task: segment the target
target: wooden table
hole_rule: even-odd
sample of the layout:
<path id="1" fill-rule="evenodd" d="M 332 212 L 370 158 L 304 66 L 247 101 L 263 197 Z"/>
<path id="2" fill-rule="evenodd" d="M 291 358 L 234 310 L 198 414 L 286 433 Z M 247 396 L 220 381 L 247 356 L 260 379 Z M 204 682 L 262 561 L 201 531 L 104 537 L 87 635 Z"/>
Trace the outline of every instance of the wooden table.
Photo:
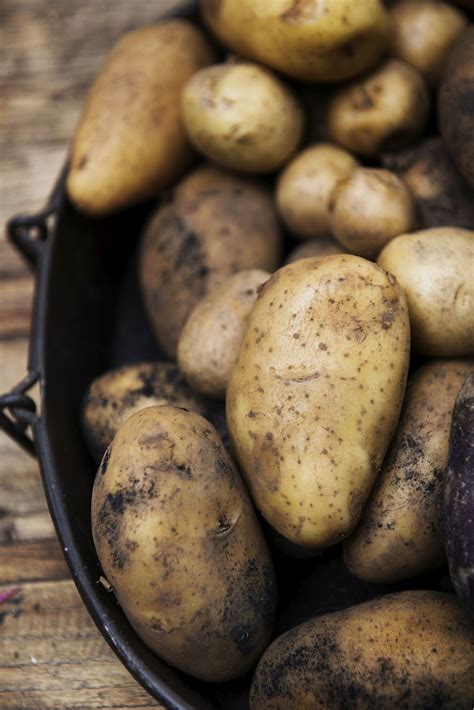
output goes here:
<path id="1" fill-rule="evenodd" d="M 91 621 L 70 578 L 46 507 L 37 464 L 0 433 L 0 707 L 4 710 L 18 708 L 46 709 L 57 708 L 160 708 L 133 679 L 116 658 Z M 0 0 L 0 221 L 3 226 L 7 218 L 16 212 L 40 209 L 65 158 L 85 93 L 108 48 L 126 30 L 156 20 L 161 12 L 176 4 L 171 0 Z M 25 374 L 33 285 L 32 275 L 0 234 L 0 394 L 5 392 Z"/>

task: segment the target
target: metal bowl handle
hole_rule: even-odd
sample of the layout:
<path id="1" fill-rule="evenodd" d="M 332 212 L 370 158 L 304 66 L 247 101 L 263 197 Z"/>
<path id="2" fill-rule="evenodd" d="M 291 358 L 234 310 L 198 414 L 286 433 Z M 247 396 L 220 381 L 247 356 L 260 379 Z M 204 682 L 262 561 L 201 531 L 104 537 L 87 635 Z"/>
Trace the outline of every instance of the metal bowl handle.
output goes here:
<path id="1" fill-rule="evenodd" d="M 35 271 L 41 259 L 44 249 L 44 244 L 53 227 L 54 217 L 63 198 L 65 189 L 65 178 L 69 167 L 66 163 L 57 180 L 45 207 L 37 213 L 30 215 L 18 215 L 9 220 L 6 228 L 8 239 L 22 256 L 33 271 Z M 8 436 L 31 455 L 36 456 L 35 446 L 32 436 L 25 431 L 37 422 L 36 403 L 26 394 L 39 379 L 39 373 L 32 369 L 25 377 L 6 394 L 0 396 L 0 430 L 5 432 Z"/>

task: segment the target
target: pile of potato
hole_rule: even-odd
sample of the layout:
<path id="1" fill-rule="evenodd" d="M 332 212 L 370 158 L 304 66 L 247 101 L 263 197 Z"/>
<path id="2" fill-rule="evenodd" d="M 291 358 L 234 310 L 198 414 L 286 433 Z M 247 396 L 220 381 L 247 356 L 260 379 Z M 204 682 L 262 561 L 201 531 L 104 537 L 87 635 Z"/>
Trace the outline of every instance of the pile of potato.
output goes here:
<path id="1" fill-rule="evenodd" d="M 390 2 L 386 8 L 379 0 L 201 0 L 201 23 L 178 18 L 131 31 L 115 45 L 91 90 L 73 144 L 67 186 L 71 201 L 94 219 L 169 192 L 155 206 L 139 243 L 139 281 L 149 322 L 165 359 L 108 371 L 89 386 L 82 415 L 85 436 L 98 468 L 92 499 L 93 537 L 102 568 L 129 620 L 143 640 L 168 663 L 205 681 L 225 681 L 243 674 L 258 663 L 250 694 L 250 708 L 470 708 L 474 695 L 474 543 L 474 104 L 474 28 L 464 10 L 443 2 Z M 271 528 L 294 555 L 303 550 L 315 557 L 338 543 L 346 566 L 356 577 L 370 582 L 399 585 L 396 593 L 312 619 L 280 636 L 271 645 L 277 600 Z M 400 583 L 448 562 L 455 594 L 400 587 Z"/>

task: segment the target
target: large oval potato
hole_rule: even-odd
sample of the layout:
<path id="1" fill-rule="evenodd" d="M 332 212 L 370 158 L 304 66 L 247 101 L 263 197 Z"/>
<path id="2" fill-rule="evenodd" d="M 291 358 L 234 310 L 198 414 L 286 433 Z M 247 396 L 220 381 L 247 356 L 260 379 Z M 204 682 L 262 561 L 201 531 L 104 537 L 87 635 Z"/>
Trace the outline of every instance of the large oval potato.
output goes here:
<path id="1" fill-rule="evenodd" d="M 291 541 L 307 547 L 325 547 L 344 539 L 356 525 L 381 464 L 398 419 L 406 381 L 409 353 L 409 332 L 408 313 L 404 295 L 394 279 L 372 263 L 350 254 L 299 260 L 278 270 L 262 290 L 253 309 L 238 360 L 232 372 L 227 392 L 226 410 L 230 439 L 257 506 L 270 524 Z"/>
<path id="2" fill-rule="evenodd" d="M 237 359 L 250 315 L 258 294 L 258 290 L 270 277 L 270 273 L 261 270 L 253 269 L 238 272 L 200 301 L 189 317 L 181 333 L 178 344 L 177 357 L 180 369 L 193 389 L 207 396 L 224 399 L 231 371 Z"/>
<path id="3" fill-rule="evenodd" d="M 273 642 L 260 661 L 253 679 L 250 698 L 250 710 L 284 710 L 296 708 L 300 710 L 340 710 L 347 707 L 356 710 L 392 710 L 396 708 L 414 710 L 442 708 L 453 710 L 470 707 L 474 693 L 474 628 L 462 610 L 454 595 L 430 591 L 405 591 L 312 619 L 292 629 Z"/>
<path id="4" fill-rule="evenodd" d="M 105 575 L 110 583 L 124 612 L 145 643 L 169 663 L 194 676 L 209 681 L 222 681 L 238 676 L 247 670 L 266 647 L 272 630 L 276 593 L 272 563 L 253 508 L 241 479 L 212 426 L 198 414 L 169 406 L 143 408 L 124 422 L 106 453 L 94 484 L 92 500 L 92 520 L 94 543 Z"/>
<path id="5" fill-rule="evenodd" d="M 344 0 L 259 0 L 202 0 L 201 5 L 204 20 L 223 43 L 239 54 L 263 63 L 297 79 L 312 82 L 332 82 L 355 76 L 374 64 L 381 55 L 387 43 L 388 33 L 388 16 L 380 0 L 366 0 L 348 3 Z"/>
<path id="6" fill-rule="evenodd" d="M 467 374 L 474 371 L 474 361 L 433 361 L 422 367 L 410 378 L 398 427 L 385 460 L 359 524 L 353 535 L 344 544 L 344 559 L 351 572 L 361 578 L 372 582 L 393 583 L 432 569 L 445 561 L 443 530 L 443 500 L 445 473 L 448 457 L 450 427 L 455 400 Z"/>
<path id="7" fill-rule="evenodd" d="M 147 227 L 141 247 L 140 278 L 147 313 L 158 342 L 168 357 L 174 358 L 180 333 L 191 312 L 200 300 L 237 271 L 254 268 L 272 272 L 277 268 L 281 254 L 282 234 L 270 191 L 254 182 L 235 177 L 219 189 L 200 189 L 198 180 L 194 197 L 188 187 L 182 197 L 178 197 L 174 202 L 159 209 Z"/>
<path id="8" fill-rule="evenodd" d="M 203 33 L 194 25 L 184 20 L 171 20 L 154 25 L 133 30 L 122 37 L 112 50 L 89 93 L 72 146 L 71 163 L 67 184 L 69 196 L 78 208 L 93 215 L 107 214 L 156 195 L 160 189 L 173 183 L 191 163 L 192 150 L 185 133 L 180 116 L 180 96 L 182 88 L 191 75 L 214 60 L 214 54 Z"/>
<path id="9" fill-rule="evenodd" d="M 273 73 L 256 64 L 236 62 L 217 65 L 199 71 L 186 83 L 182 96 L 182 116 L 188 136 L 197 149 L 211 160 L 229 169 L 252 173 L 263 173 L 275 170 L 288 160 L 301 141 L 304 125 L 304 114 L 295 96 Z"/>
<path id="10" fill-rule="evenodd" d="M 421 354 L 439 357 L 457 357 L 474 353 L 474 282 L 473 275 L 474 253 L 474 231 L 450 227 L 440 227 L 398 236 L 383 249 L 377 262 L 381 267 L 395 275 L 405 292 L 409 307 L 413 348 Z"/>
<path id="11" fill-rule="evenodd" d="M 216 406 L 202 398 L 190 388 L 179 369 L 173 362 L 144 362 L 136 364 L 123 366 L 100 375 L 90 385 L 84 399 L 82 413 L 82 427 L 91 455 L 98 463 L 123 422 L 131 415 L 143 408 L 156 405 L 168 404 L 196 411 L 209 419 L 220 431 L 222 427 L 222 416 Z"/>

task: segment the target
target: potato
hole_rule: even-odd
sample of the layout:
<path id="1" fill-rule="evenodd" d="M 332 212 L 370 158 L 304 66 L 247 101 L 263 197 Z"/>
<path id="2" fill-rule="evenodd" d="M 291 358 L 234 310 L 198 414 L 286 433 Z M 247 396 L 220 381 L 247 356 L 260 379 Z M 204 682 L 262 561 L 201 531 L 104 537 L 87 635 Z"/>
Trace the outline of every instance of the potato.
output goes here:
<path id="1" fill-rule="evenodd" d="M 466 379 L 458 395 L 454 408 L 451 428 L 448 461 L 445 481 L 444 502 L 444 523 L 445 541 L 451 579 L 458 597 L 474 618 L 474 440 L 474 376 L 472 372 Z"/>
<path id="2" fill-rule="evenodd" d="M 409 308 L 413 349 L 419 353 L 433 357 L 454 357 L 472 354 L 474 350 L 474 283 L 473 279 L 474 247 L 474 232 L 458 228 L 440 227 L 398 236 L 387 245 L 380 254 L 377 262 L 381 267 L 395 275 L 406 294 Z"/>
<path id="3" fill-rule="evenodd" d="M 265 173 L 275 170 L 287 161 L 296 149 L 301 140 L 304 126 L 304 115 L 301 107 L 292 93 L 280 80 L 269 71 L 257 65 L 249 63 L 229 63 L 212 66 L 198 72 L 186 83 L 182 96 L 182 114 L 186 130 L 191 141 L 199 151 L 213 161 L 229 169 L 252 173 Z"/>
<path id="4" fill-rule="evenodd" d="M 404 295 L 394 279 L 372 263 L 351 255 L 299 260 L 278 270 L 261 291 L 252 313 L 238 360 L 232 372 L 227 392 L 226 410 L 230 440 L 257 506 L 269 523 L 292 542 L 308 547 L 320 548 L 335 544 L 350 534 L 357 522 L 381 464 L 398 419 L 405 386 L 409 354 L 409 332 L 408 313 Z"/>
<path id="5" fill-rule="evenodd" d="M 359 525 L 355 532 L 344 544 L 344 559 L 352 573 L 368 582 L 393 583 L 430 570 L 445 561 L 443 534 L 443 504 L 444 478 L 448 455 L 449 435 L 454 402 L 466 375 L 474 369 L 474 361 L 449 360 L 431 362 L 418 369 L 409 381 L 399 425 Z"/>
<path id="6" fill-rule="evenodd" d="M 178 344 L 177 355 L 179 366 L 185 377 L 194 390 L 210 397 L 224 399 L 231 370 L 236 362 L 251 312 L 257 297 L 258 289 L 270 278 L 270 273 L 256 269 L 238 272 L 225 281 L 220 287 L 215 289 L 206 297 L 200 301 L 189 317 L 181 333 Z"/>
<path id="7" fill-rule="evenodd" d="M 350 174 L 358 164 L 357 160 L 346 151 L 334 145 L 321 143 L 309 147 L 296 156 L 280 175 L 276 194 L 277 206 L 283 220 L 293 235 L 302 239 L 327 235 L 329 229 L 328 205 L 331 193 L 338 181 Z"/>
<path id="8" fill-rule="evenodd" d="M 92 215 L 102 215 L 122 209 L 132 204 L 155 196 L 159 190 L 172 184 L 191 163 L 192 151 L 180 119 L 180 96 L 183 85 L 191 75 L 214 60 L 214 53 L 203 34 L 196 26 L 184 20 L 171 20 L 131 31 L 122 37 L 112 50 L 91 89 L 77 129 L 71 153 L 71 164 L 67 181 L 67 187 L 70 198 L 78 208 Z"/>
<path id="9" fill-rule="evenodd" d="M 267 645 L 272 629 L 275 607 L 275 581 L 271 560 L 245 487 L 213 427 L 198 414 L 169 405 L 142 409 L 123 423 L 105 456 L 94 483 L 92 502 L 92 519 L 94 543 L 104 572 L 130 622 L 147 645 L 167 662 L 189 674 L 208 681 L 223 681 L 240 675 L 249 668 Z"/>
<path id="10" fill-rule="evenodd" d="M 456 42 L 445 66 L 438 96 L 438 105 L 440 133 L 450 153 L 460 172 L 472 189 L 474 186 L 474 25 L 470 24 L 468 28 Z"/>
<path id="11" fill-rule="evenodd" d="M 196 199 L 197 196 L 209 191 L 218 192 L 224 191 L 245 189 L 252 187 L 263 186 L 263 182 L 247 177 L 244 179 L 240 176 L 219 167 L 211 163 L 203 163 L 195 169 L 187 174 L 176 186 L 173 192 L 174 199 L 181 200 Z"/>
<path id="12" fill-rule="evenodd" d="M 145 231 L 141 248 L 140 279 L 146 310 L 158 342 L 167 356 L 174 359 L 180 332 L 191 312 L 200 300 L 237 271 L 255 268 L 273 272 L 279 264 L 282 242 L 282 235 L 269 189 L 236 177 L 225 189 L 216 190 L 196 188 L 194 200 L 191 196 L 192 190 L 187 191 L 188 196 L 179 198 L 157 211 Z"/>
<path id="13" fill-rule="evenodd" d="M 417 710 L 432 708 L 459 709 L 471 706 L 474 695 L 474 631 L 454 595 L 431 591 L 404 591 L 312 619 L 292 629 L 275 640 L 259 662 L 253 681 L 250 696 L 250 710 L 284 710 L 291 708 L 302 710 L 339 710 L 343 708 L 387 710 L 398 708 Z"/>
<path id="14" fill-rule="evenodd" d="M 408 188 L 393 172 L 382 169 L 360 167 L 356 169 L 348 176 L 339 181 L 331 194 L 328 208 L 330 229 L 335 238 L 350 252 L 374 260 L 382 248 L 395 236 L 413 230 L 416 225 L 416 218 L 414 204 Z"/>
<path id="15" fill-rule="evenodd" d="M 359 74 L 375 63 L 382 53 L 387 43 L 388 31 L 388 16 L 380 0 L 367 0 L 349 3 L 342 0 L 323 0 L 316 3 L 312 0 L 230 0 L 202 0 L 201 4 L 204 21 L 224 44 L 238 54 L 263 63 L 299 80 L 314 82 L 329 82 L 342 80 Z"/>
<path id="16" fill-rule="evenodd" d="M 94 459 L 100 461 L 106 449 L 114 437 L 123 421 L 140 409 L 154 405 L 169 404 L 193 410 L 208 417 L 208 407 L 206 401 L 193 392 L 176 365 L 168 362 L 144 362 L 118 368 L 101 375 L 91 383 L 84 399 L 82 413 L 82 425 L 89 449 Z"/>
<path id="17" fill-rule="evenodd" d="M 384 166 L 397 172 L 408 186 L 415 201 L 422 224 L 425 228 L 449 225 L 470 229 L 474 229 L 474 197 L 467 184 L 459 174 L 440 137 L 438 136 L 425 140 L 415 147 L 394 153 L 388 153 L 382 156 Z"/>
<path id="18" fill-rule="evenodd" d="M 323 257 L 345 253 L 343 247 L 330 236 L 322 236 L 320 237 L 306 240 L 291 251 L 288 256 L 285 263 L 288 264 L 302 258 L 317 257 Z"/>
<path id="19" fill-rule="evenodd" d="M 348 150 L 365 157 L 374 157 L 384 149 L 402 147 L 416 141 L 423 132 L 429 112 L 429 97 L 425 83 L 420 73 L 408 64 L 391 58 L 362 78 L 357 80 L 335 92 L 328 109 L 329 132 L 333 140 Z"/>
<path id="20" fill-rule="evenodd" d="M 391 54 L 418 69 L 430 84 L 436 84 L 439 80 L 443 68 L 452 45 L 468 24 L 464 14 L 447 3 L 441 2 L 398 2 L 390 12 L 391 22 L 391 33 L 390 50 Z"/>

